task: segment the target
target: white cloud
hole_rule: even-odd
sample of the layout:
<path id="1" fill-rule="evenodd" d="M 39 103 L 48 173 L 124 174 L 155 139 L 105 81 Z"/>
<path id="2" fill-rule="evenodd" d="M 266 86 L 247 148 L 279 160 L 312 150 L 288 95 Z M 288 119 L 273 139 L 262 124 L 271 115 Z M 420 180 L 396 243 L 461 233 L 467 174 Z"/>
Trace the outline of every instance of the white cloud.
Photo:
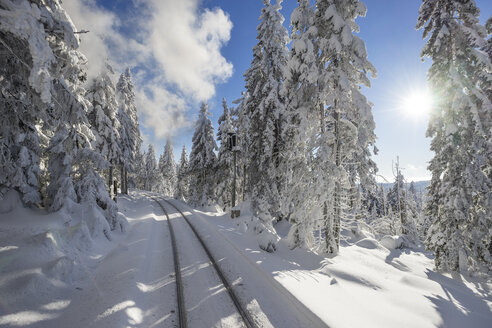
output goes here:
<path id="1" fill-rule="evenodd" d="M 177 131 L 176 127 L 180 129 L 190 125 L 185 113 L 186 104 L 182 97 L 169 92 L 165 89 L 156 85 L 150 85 L 138 91 L 137 98 L 137 106 L 141 112 L 142 123 L 148 128 L 152 128 L 154 132 L 155 138 L 162 139 L 172 138 Z"/>
<path id="2" fill-rule="evenodd" d="M 232 75 L 232 65 L 220 54 L 220 49 L 230 38 L 230 32 L 232 28 L 232 24 L 227 14 L 217 8 L 212 11 L 207 9 L 200 14 L 198 6 L 200 1 L 194 0 L 151 0 L 153 16 L 148 25 L 150 36 L 147 44 L 152 50 L 158 63 L 164 71 L 167 82 L 174 84 L 185 94 L 191 95 L 198 100 L 206 100 L 215 94 L 215 83 L 224 81 Z"/>
<path id="3" fill-rule="evenodd" d="M 207 100 L 215 94 L 215 85 L 224 81 L 232 75 L 233 67 L 221 54 L 221 49 L 230 38 L 232 24 L 227 14 L 219 8 L 200 10 L 201 0 L 141 0 L 134 3 L 136 9 L 131 15 L 139 14 L 135 17 L 121 17 L 97 5 L 95 0 L 64 0 L 63 5 L 72 19 L 77 29 L 91 31 L 86 34 L 81 34 L 81 51 L 88 59 L 88 76 L 89 80 L 101 72 L 108 58 L 115 71 L 123 71 L 125 67 L 139 68 L 133 71 L 137 90 L 137 104 L 141 119 L 140 125 L 155 132 L 148 138 L 154 140 L 172 137 L 182 128 L 190 125 L 187 113 L 191 106 L 202 100 Z M 124 20 L 126 26 L 132 25 L 132 37 L 119 32 Z"/>
<path id="4" fill-rule="evenodd" d="M 430 172 L 426 169 L 425 165 L 415 165 L 410 163 L 403 165 L 403 173 L 407 181 L 415 181 L 430 180 Z"/>
<path id="5" fill-rule="evenodd" d="M 90 32 L 79 35 L 81 40 L 80 50 L 87 58 L 89 62 L 88 68 L 88 78 L 90 79 L 96 76 L 104 69 L 105 62 L 109 56 L 109 51 L 104 39 L 110 34 L 116 34 L 115 29 L 118 23 L 117 17 L 113 14 L 97 7 L 94 1 L 88 0 L 64 0 L 63 6 L 70 16 L 78 31 L 84 30 Z"/>

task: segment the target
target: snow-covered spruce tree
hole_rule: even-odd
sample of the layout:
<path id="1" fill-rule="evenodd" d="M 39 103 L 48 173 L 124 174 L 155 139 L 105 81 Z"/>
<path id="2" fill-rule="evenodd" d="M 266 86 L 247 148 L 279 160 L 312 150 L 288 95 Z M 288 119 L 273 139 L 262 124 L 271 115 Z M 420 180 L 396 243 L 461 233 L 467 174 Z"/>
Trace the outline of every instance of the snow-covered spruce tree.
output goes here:
<path id="1" fill-rule="evenodd" d="M 0 83 L 1 91 L 1 114 L 4 119 L 0 145 L 0 184 L 8 188 L 14 188 L 21 192 L 23 201 L 28 204 L 40 203 L 40 197 L 38 184 L 40 156 L 40 147 L 39 128 L 46 129 L 51 117 L 47 114 L 51 114 L 54 100 L 52 96 L 55 92 L 53 82 L 64 73 L 57 69 L 59 61 L 56 57 L 59 45 L 68 50 L 79 45 L 73 33 L 73 27 L 58 1 L 44 1 L 40 3 L 33 1 L 17 1 L 1 0 L 0 5 L 0 47 L 2 52 L 0 73 L 2 77 Z M 37 125 L 42 122 L 43 126 Z"/>
<path id="2" fill-rule="evenodd" d="M 214 182 L 215 176 L 214 168 L 216 164 L 216 156 L 214 152 L 217 148 L 214 137 L 214 132 L 212 123 L 209 117 L 208 107 L 207 103 L 203 102 L 200 107 L 199 115 L 192 140 L 192 148 L 189 161 L 190 187 L 190 203 L 196 206 L 210 206 L 215 200 L 214 190 L 215 186 Z"/>
<path id="3" fill-rule="evenodd" d="M 253 49 L 253 59 L 250 67 L 245 74 L 247 95 L 246 102 L 243 106 L 244 114 L 247 118 L 247 131 L 246 135 L 248 146 L 247 180 L 249 196 L 252 202 L 253 211 L 259 219 L 256 229 L 258 233 L 263 234 L 265 238 L 261 237 L 260 247 L 268 251 L 274 251 L 276 238 L 273 234 L 272 219 L 281 217 L 279 188 L 280 174 L 278 169 L 280 162 L 279 150 L 280 144 L 281 127 L 280 123 L 285 104 L 284 98 L 280 93 L 283 80 L 283 70 L 287 60 L 288 50 L 286 46 L 288 39 L 287 31 L 282 24 L 284 19 L 280 12 L 282 0 L 277 0 L 275 4 L 271 4 L 269 0 L 264 0 L 264 7 L 260 16 L 261 21 L 257 29 L 257 38 L 258 42 Z"/>
<path id="4" fill-rule="evenodd" d="M 146 157 L 146 153 L 144 150 L 143 152 L 139 149 L 136 155 L 134 171 L 129 177 L 128 183 L 128 187 L 144 190 L 145 188 L 145 171 L 146 163 L 145 161 Z"/>
<path id="5" fill-rule="evenodd" d="M 87 119 L 87 112 L 90 104 L 84 97 L 86 92 L 81 85 L 85 80 L 85 74 L 83 70 L 86 60 L 77 50 L 79 44 L 74 32 L 75 28 L 58 0 L 49 0 L 41 2 L 27 1 L 6 1 L 0 1 L 0 29 L 1 43 L 11 54 L 15 50 L 8 43 L 17 38 L 17 42 L 23 43 L 29 51 L 29 55 L 22 53 L 14 55 L 25 68 L 16 73 L 16 77 L 23 77 L 37 94 L 33 96 L 27 89 L 20 100 L 32 109 L 23 113 L 22 123 L 17 122 L 19 128 L 27 130 L 21 136 L 16 136 L 19 146 L 19 157 L 27 179 L 25 185 L 20 191 L 24 193 L 24 202 L 35 203 L 39 196 L 31 187 L 36 186 L 39 170 L 38 144 L 36 130 L 42 127 L 44 140 L 50 138 L 46 153 L 49 173 L 49 185 L 47 189 L 46 204 L 51 211 L 55 211 L 70 202 L 87 202 L 96 210 L 103 212 L 111 227 L 115 226 L 116 206 L 109 197 L 105 188 L 94 187 L 95 184 L 104 186 L 104 182 L 96 172 L 91 176 L 85 173 L 105 165 L 105 160 L 97 157 L 91 146 L 94 137 Z M 27 85 L 9 78 L 7 84 L 15 82 L 18 86 Z M 37 116 L 38 121 L 31 121 L 27 113 Z M 23 179 L 18 176 L 10 181 L 18 181 Z M 33 125 L 40 122 L 44 123 L 39 128 Z M 14 93 L 9 93 L 9 97 L 16 97 Z M 89 188 L 78 188 L 83 185 Z M 2 85 L 4 92 L 6 88 Z"/>
<path id="6" fill-rule="evenodd" d="M 392 188 L 388 191 L 387 196 L 388 205 L 391 209 L 393 214 L 394 214 L 398 223 L 398 227 L 396 230 L 397 234 L 401 234 L 405 235 L 406 233 L 407 222 L 408 220 L 405 200 L 407 196 L 406 194 L 404 176 L 398 168 L 395 178 L 395 182 Z"/>
<path id="7" fill-rule="evenodd" d="M 144 184 L 144 190 L 151 191 L 158 185 L 156 181 L 158 180 L 159 174 L 155 153 L 153 146 L 149 143 L 148 149 L 144 156 L 145 156 L 145 165 L 143 174 Z"/>
<path id="8" fill-rule="evenodd" d="M 487 47 L 485 28 L 479 24 L 479 10 L 473 1 L 443 0 L 424 0 L 420 8 L 417 28 L 424 28 L 423 37 L 428 39 L 420 55 L 432 58 L 432 65 L 428 73 L 428 82 L 435 99 L 426 136 L 432 137 L 431 148 L 435 154 L 428 167 L 432 175 L 425 212 L 434 221 L 428 232 L 426 243 L 428 248 L 434 251 L 436 268 L 445 271 L 454 271 L 459 270 L 464 273 L 483 270 L 492 271 L 492 170 L 491 81 L 489 77 L 492 67 L 490 56 L 481 50 Z"/>
<path id="9" fill-rule="evenodd" d="M 232 121 L 230 110 L 224 97 L 222 101 L 223 110 L 223 114 L 219 117 L 218 122 L 219 126 L 217 134 L 217 140 L 220 141 L 220 146 L 218 154 L 216 174 L 217 178 L 216 185 L 216 195 L 217 203 L 225 210 L 232 207 L 232 189 L 234 170 L 233 156 L 235 156 L 229 147 L 229 135 L 235 132 Z"/>
<path id="10" fill-rule="evenodd" d="M 324 193 L 319 198 L 323 200 L 325 228 L 325 251 L 329 253 L 338 253 L 341 221 L 345 216 L 349 202 L 347 191 L 353 188 L 355 182 L 359 182 L 362 189 L 371 182 L 375 165 L 370 159 L 369 147 L 375 143 L 374 126 L 371 105 L 361 93 L 361 85 L 369 87 L 368 73 L 375 74 L 375 69 L 367 59 L 367 54 L 364 42 L 352 33 L 358 32 L 359 28 L 355 21 L 358 16 L 365 16 L 366 8 L 360 0 L 318 0 L 316 4 L 315 25 L 318 33 L 319 61 L 320 74 L 318 78 L 318 87 L 321 95 L 319 105 L 321 121 L 321 133 L 317 163 L 323 182 Z"/>
<path id="11" fill-rule="evenodd" d="M 49 84 L 51 77 L 49 71 L 54 58 L 46 38 L 45 30 L 39 16 L 39 11 L 32 10 L 29 2 L 0 1 L 0 67 L 0 115 L 3 121 L 0 131 L 0 190 L 0 198 L 4 188 L 15 189 L 20 192 L 24 203 L 28 205 L 33 205 L 41 202 L 38 183 L 40 171 L 40 147 L 39 132 L 37 127 L 46 117 L 46 110 L 51 98 Z M 44 50 L 48 56 L 42 57 L 37 55 L 38 50 Z"/>
<path id="12" fill-rule="evenodd" d="M 95 139 L 87 116 L 92 104 L 85 98 L 86 92 L 82 85 L 86 78 L 84 71 L 85 57 L 77 51 L 78 41 L 74 33 L 75 29 L 70 20 L 57 1 L 50 1 L 47 5 L 46 10 L 51 11 L 60 21 L 58 25 L 48 21 L 50 34 L 47 38 L 57 60 L 54 66 L 57 78 L 53 83 L 53 107 L 47 122 L 54 133 L 47 150 L 49 158 L 48 167 L 50 178 L 48 189 L 48 202 L 50 210 L 54 211 L 59 209 L 71 200 L 87 203 L 95 210 L 103 212 L 111 230 L 117 227 L 116 205 L 110 198 L 103 179 L 97 172 L 107 168 L 107 161 L 91 147 Z M 110 233 L 105 229 L 106 236 Z"/>
<path id="13" fill-rule="evenodd" d="M 291 19 L 292 30 L 291 35 L 292 42 L 290 54 L 285 69 L 282 93 L 286 99 L 282 125 L 282 141 L 280 170 L 283 174 L 281 197 L 282 212 L 287 214 L 287 218 L 293 224 L 289 233 L 289 244 L 290 248 L 299 247 L 304 247 L 308 248 L 313 246 L 313 211 L 316 207 L 316 196 L 313 192 L 316 181 L 312 173 L 313 143 L 319 131 L 318 126 L 319 117 L 315 103 L 317 88 L 316 84 L 318 76 L 316 33 L 314 26 L 314 12 L 309 0 L 298 0 L 299 5 L 292 14 Z"/>
<path id="14" fill-rule="evenodd" d="M 115 94 L 115 87 L 111 79 L 111 74 L 114 74 L 111 66 L 107 65 L 106 70 L 94 79 L 91 84 L 88 91 L 87 98 L 92 104 L 92 110 L 89 114 L 89 120 L 96 137 L 94 144 L 95 149 L 108 161 L 109 165 L 108 179 L 107 186 L 110 194 L 111 194 L 113 183 L 113 175 L 114 169 L 121 157 L 121 151 L 119 147 L 119 136 L 120 124 L 118 120 L 118 106 Z"/>
<path id="15" fill-rule="evenodd" d="M 488 35 L 487 43 L 483 46 L 482 47 L 484 51 L 488 54 L 491 61 L 492 61 L 492 36 L 491 38 L 492 32 L 492 16 L 486 21 L 485 25 L 486 31 Z"/>
<path id="16" fill-rule="evenodd" d="M 392 214 L 394 217 L 389 219 L 396 223 L 393 224 L 396 234 L 403 235 L 409 242 L 413 243 L 417 242 L 418 236 L 416 225 L 417 215 L 414 201 L 409 197 L 411 197 L 406 189 L 406 185 L 404 177 L 398 167 L 396 173 L 394 186 L 388 191 L 387 197 L 388 205 L 391 209 Z"/>
<path id="17" fill-rule="evenodd" d="M 132 79 L 131 71 L 128 67 L 120 76 L 119 80 L 116 86 L 118 103 L 119 103 L 118 119 L 120 123 L 120 128 L 119 132 L 120 136 L 120 141 L 121 157 L 119 161 L 122 186 L 122 192 L 128 194 L 128 173 L 134 174 L 136 164 L 135 160 L 138 152 L 140 151 L 141 141 L 142 143 L 139 127 L 137 111 L 135 103 L 135 88 Z"/>
<path id="18" fill-rule="evenodd" d="M 174 153 L 172 144 L 170 140 L 167 140 L 165 146 L 163 154 L 159 158 L 158 168 L 161 182 L 160 181 L 159 191 L 165 195 L 171 197 L 175 197 L 177 180 L 176 164 L 174 158 Z"/>
<path id="19" fill-rule="evenodd" d="M 176 199 L 180 200 L 187 201 L 189 197 L 189 183 L 188 168 L 189 164 L 185 146 L 183 146 L 178 169 L 177 178 L 177 182 Z"/>
<path id="20" fill-rule="evenodd" d="M 408 188 L 409 198 L 415 203 L 415 207 L 417 212 L 420 212 L 422 208 L 422 195 L 421 193 L 417 191 L 414 180 L 413 182 L 412 180 Z"/>
<path id="21" fill-rule="evenodd" d="M 78 198 L 74 188 L 74 171 L 77 167 L 76 159 L 81 161 L 78 152 L 83 149 L 90 149 L 92 142 L 95 138 L 89 125 L 87 111 L 91 104 L 84 98 L 86 92 L 81 83 L 86 79 L 82 67 L 86 62 L 85 58 L 76 49 L 78 45 L 74 35 L 71 44 L 67 44 L 61 36 L 55 36 L 49 40 L 53 43 L 52 47 L 58 50 L 55 56 L 60 59 L 56 66 L 60 77 L 54 81 L 54 107 L 49 122 L 54 134 L 47 149 L 48 157 L 49 184 L 47 190 L 47 205 L 51 211 L 57 211 L 69 200 L 77 202 Z M 71 64 L 67 65 L 65 61 Z"/>

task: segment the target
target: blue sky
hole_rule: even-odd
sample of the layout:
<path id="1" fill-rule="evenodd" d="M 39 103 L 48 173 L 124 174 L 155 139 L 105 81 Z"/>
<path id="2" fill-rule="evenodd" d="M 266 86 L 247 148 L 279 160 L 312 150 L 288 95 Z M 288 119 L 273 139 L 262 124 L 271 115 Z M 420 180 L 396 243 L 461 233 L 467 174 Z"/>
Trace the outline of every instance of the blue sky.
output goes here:
<path id="1" fill-rule="evenodd" d="M 184 143 L 190 152 L 193 126 L 200 100 L 207 98 L 215 129 L 222 110 L 221 99 L 225 97 L 229 104 L 239 97 L 244 88 L 243 74 L 249 66 L 252 58 L 252 48 L 256 43 L 256 29 L 263 4 L 261 0 L 236 1 L 230 0 L 157 0 L 111 1 L 65 0 L 64 5 L 78 28 L 92 29 L 94 34 L 82 40 L 82 51 L 97 53 L 88 56 L 90 63 L 100 60 L 103 49 L 112 60 L 117 72 L 127 65 L 132 67 L 139 90 L 141 126 L 145 136 L 145 142 L 154 144 L 158 155 L 162 152 L 166 138 L 172 138 L 177 160 Z M 432 156 L 429 148 L 430 140 L 425 137 L 427 122 L 426 117 L 415 118 L 402 110 L 402 101 L 414 92 L 425 89 L 427 71 L 431 63 L 429 58 L 422 62 L 420 58 L 420 50 L 424 44 L 421 31 L 416 31 L 415 26 L 421 1 L 415 0 L 364 0 L 368 11 L 367 16 L 357 19 L 360 29 L 359 35 L 365 42 L 370 60 L 378 71 L 378 77 L 372 80 L 372 87 L 364 90 L 364 95 L 374 104 L 373 111 L 376 124 L 377 145 L 380 154 L 374 158 L 379 168 L 379 174 L 392 181 L 392 162 L 399 156 L 404 175 L 410 180 L 420 180 L 430 178 L 425 166 Z M 286 19 L 284 24 L 287 28 L 291 14 L 298 2 L 294 0 L 284 0 L 282 13 Z M 492 14 L 492 1 L 478 0 L 482 22 Z M 202 61 L 200 54 L 203 49 L 213 54 Z M 102 39 L 101 49 L 93 46 L 97 41 L 95 37 Z M 100 24 L 101 19 L 107 23 Z"/>

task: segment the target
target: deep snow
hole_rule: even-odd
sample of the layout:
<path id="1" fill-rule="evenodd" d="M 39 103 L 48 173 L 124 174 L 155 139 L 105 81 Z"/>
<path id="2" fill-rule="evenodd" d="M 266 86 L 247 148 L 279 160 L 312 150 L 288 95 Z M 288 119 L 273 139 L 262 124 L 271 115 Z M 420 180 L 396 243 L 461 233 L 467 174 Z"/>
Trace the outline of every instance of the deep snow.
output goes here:
<path id="1" fill-rule="evenodd" d="M 172 201 L 186 214 L 202 236 L 258 325 L 262 327 L 310 327 L 323 326 L 321 320 L 331 327 L 492 327 L 492 282 L 434 272 L 432 255 L 420 250 L 392 249 L 400 244 L 398 239 L 387 238 L 380 243 L 361 227 L 343 229 L 343 241 L 339 256 L 326 258 L 301 249 L 289 250 L 285 241 L 289 226 L 285 221 L 274 226 L 282 238 L 275 253 L 268 253 L 259 249 L 256 235 L 246 229 L 251 218 L 246 215 L 232 220 L 228 214 L 195 210 L 178 201 Z M 0 277 L 0 327 L 174 327 L 176 323 L 174 272 L 169 234 L 166 219 L 159 207 L 143 193 L 138 192 L 129 197 L 119 197 L 120 214 L 129 220 L 125 232 L 112 232 L 110 242 L 102 232 L 104 221 L 89 208 L 73 204 L 54 214 L 25 209 L 15 205 L 15 198 L 0 204 Z M 186 303 L 189 313 L 190 326 L 235 326 L 239 319 L 225 292 L 214 275 L 201 249 L 175 210 L 166 206 L 176 230 L 182 264 Z"/>
<path id="2" fill-rule="evenodd" d="M 12 212 L 0 216 L 0 298 L 2 305 L 0 312 L 0 327 L 24 326 L 47 327 L 123 327 L 127 326 L 154 327 L 172 327 L 175 319 L 174 309 L 175 291 L 174 280 L 169 275 L 173 272 L 171 245 L 167 242 L 168 232 L 164 217 L 156 214 L 152 201 L 140 194 L 133 197 L 119 197 L 120 215 L 126 216 L 129 222 L 127 233 L 115 232 L 111 234 L 112 241 L 108 241 L 98 226 L 91 223 L 91 218 L 78 204 L 69 214 L 64 210 L 54 214 L 35 213 L 25 209 L 16 209 Z"/>
<path id="3" fill-rule="evenodd" d="M 289 227 L 289 223 L 281 222 L 275 227 L 282 238 L 275 253 L 268 253 L 258 249 L 255 233 L 245 230 L 251 218 L 247 216 L 232 220 L 228 214 L 204 212 L 188 208 L 203 233 L 210 235 L 210 243 L 215 246 L 214 251 L 220 253 L 225 241 L 251 263 L 256 263 L 258 270 L 258 276 L 263 275 L 273 278 L 331 327 L 420 327 L 479 327 L 492 328 L 492 280 L 486 281 L 455 275 L 437 273 L 433 269 L 433 258 L 431 254 L 422 250 L 392 249 L 402 243 L 396 238 L 382 241 L 389 249 L 373 238 L 371 232 L 362 230 L 364 225 L 355 230 L 352 225 L 343 229 L 342 246 L 339 255 L 333 258 L 326 258 L 301 249 L 289 250 L 285 240 Z M 183 209 L 187 205 L 181 204 Z"/>

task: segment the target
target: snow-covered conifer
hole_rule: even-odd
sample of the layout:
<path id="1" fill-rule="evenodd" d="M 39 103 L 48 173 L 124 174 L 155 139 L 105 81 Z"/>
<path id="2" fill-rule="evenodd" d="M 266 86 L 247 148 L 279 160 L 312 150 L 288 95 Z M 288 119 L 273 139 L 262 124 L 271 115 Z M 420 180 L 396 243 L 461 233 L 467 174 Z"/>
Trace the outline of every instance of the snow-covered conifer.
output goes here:
<path id="1" fill-rule="evenodd" d="M 318 118 L 315 100 L 316 86 L 318 75 L 316 33 L 314 26 L 314 12 L 309 0 L 298 0 L 299 5 L 292 14 L 291 19 L 292 31 L 291 35 L 292 43 L 290 54 L 284 72 L 284 83 L 282 92 L 286 99 L 285 109 L 282 124 L 282 139 L 280 172 L 283 172 L 281 198 L 282 213 L 286 213 L 292 227 L 289 236 L 290 247 L 308 247 L 313 246 L 313 227 L 314 223 L 312 210 L 316 207 L 314 202 L 316 197 L 313 193 L 316 181 L 310 169 L 312 164 L 313 142 L 318 132 L 317 126 Z"/>
<path id="2" fill-rule="evenodd" d="M 14 188 L 20 192 L 25 203 L 30 205 L 41 202 L 38 183 L 40 171 L 40 129 L 47 127 L 52 120 L 53 108 L 57 103 L 52 96 L 56 91 L 57 79 L 63 79 L 64 72 L 60 71 L 60 63 L 70 57 L 75 58 L 80 55 L 70 52 L 78 47 L 78 41 L 74 34 L 74 28 L 58 0 L 38 2 L 25 0 L 21 1 L 2 0 L 0 14 L 0 86 L 1 93 L 0 102 L 0 113 L 3 120 L 0 142 L 0 184 L 8 188 Z M 66 71 L 71 69 L 75 65 L 66 65 Z"/>
<path id="3" fill-rule="evenodd" d="M 0 12 L 0 71 L 0 115 L 2 119 L 2 124 L 0 132 L 0 186 L 15 189 L 21 193 L 24 203 L 31 205 L 41 202 L 38 183 L 40 171 L 40 144 L 38 127 L 36 127 L 46 115 L 47 104 L 44 103 L 33 85 L 29 83 L 33 73 L 38 73 L 32 63 L 32 49 L 26 36 L 14 29 L 9 17 L 15 13 L 9 11 L 18 11 L 26 16 L 25 23 L 37 24 L 38 30 L 32 29 L 33 38 L 43 37 L 44 33 L 42 25 L 33 17 L 28 15 L 27 8 L 20 6 L 16 9 L 13 2 L 2 3 L 4 10 Z"/>
<path id="4" fill-rule="evenodd" d="M 128 193 L 127 173 L 134 173 L 136 164 L 135 160 L 138 152 L 140 151 L 140 146 L 142 141 L 139 128 L 138 117 L 135 101 L 135 88 L 132 79 L 131 71 L 128 67 L 120 76 L 119 80 L 116 86 L 119 106 L 118 117 L 120 124 L 120 128 L 119 132 L 120 136 L 120 141 L 121 157 L 119 161 L 121 169 L 122 190 L 124 193 Z"/>
<path id="5" fill-rule="evenodd" d="M 79 163 L 86 163 L 84 156 L 88 156 L 91 150 L 91 146 L 95 137 L 89 125 L 87 114 L 90 104 L 85 97 L 86 92 L 82 85 L 86 77 L 84 71 L 86 59 L 78 50 L 79 43 L 74 33 L 75 29 L 70 19 L 57 1 L 48 1 L 43 9 L 47 13 L 56 13 L 57 20 L 46 22 L 49 27 L 47 39 L 56 59 L 52 66 L 53 76 L 51 100 L 53 106 L 45 125 L 54 134 L 47 149 L 49 158 L 48 165 L 50 179 L 47 191 L 47 203 L 51 211 L 55 211 L 59 209 L 65 204 L 67 199 L 74 201 L 84 198 L 84 195 L 77 195 L 74 189 L 74 178 L 84 179 L 84 176 L 77 175 L 74 171 L 79 168 Z"/>
<path id="6" fill-rule="evenodd" d="M 177 186 L 176 197 L 178 200 L 182 200 L 186 201 L 189 197 L 189 181 L 188 168 L 189 164 L 185 146 L 183 146 L 178 170 L 177 181 Z"/>
<path id="7" fill-rule="evenodd" d="M 174 158 L 174 153 L 172 144 L 170 140 L 167 140 L 165 146 L 163 154 L 159 158 L 158 168 L 161 182 L 160 183 L 159 191 L 165 195 L 170 197 L 174 197 L 176 192 L 177 176 L 176 168 L 176 164 Z"/>
<path id="8" fill-rule="evenodd" d="M 217 134 L 217 140 L 220 141 L 220 146 L 218 154 L 216 174 L 217 178 L 216 185 L 216 189 L 215 193 L 218 204 L 224 209 L 230 208 L 232 203 L 232 188 L 234 171 L 233 154 L 233 150 L 229 148 L 229 135 L 235 132 L 232 121 L 230 108 L 229 108 L 225 99 L 225 97 L 222 102 L 223 109 L 223 113 L 218 119 L 219 126 Z"/>
<path id="9" fill-rule="evenodd" d="M 277 0 L 275 4 L 271 4 L 269 0 L 265 0 L 260 17 L 261 22 L 257 28 L 257 38 L 258 42 L 253 49 L 253 59 L 250 67 L 245 74 L 247 96 L 243 105 L 243 110 L 247 120 L 247 131 L 246 135 L 248 147 L 247 162 L 247 188 L 255 214 L 260 220 L 259 225 L 263 226 L 257 231 L 272 230 L 272 219 L 280 216 L 279 191 L 280 174 L 278 168 L 281 160 L 279 154 L 281 130 L 281 120 L 285 104 L 284 98 L 281 94 L 284 67 L 286 63 L 288 50 L 286 46 L 288 39 L 287 31 L 282 24 L 284 19 L 280 12 L 282 0 Z M 274 249 L 273 241 L 261 246 L 270 250 Z"/>
<path id="10" fill-rule="evenodd" d="M 146 163 L 145 161 L 146 157 L 146 153 L 144 150 L 143 152 L 139 149 L 136 155 L 134 173 L 129 176 L 128 179 L 128 187 L 144 190 L 145 188 L 145 171 Z"/>
<path id="11" fill-rule="evenodd" d="M 118 119 L 118 106 L 115 94 L 115 87 L 111 79 L 113 72 L 111 66 L 107 65 L 106 70 L 94 79 L 88 91 L 87 98 L 92 104 L 92 110 L 89 114 L 89 119 L 92 127 L 95 133 L 96 138 L 94 146 L 98 153 L 104 157 L 109 163 L 108 181 L 107 185 L 111 194 L 113 182 L 113 174 L 115 166 L 121 158 L 121 151 L 119 147 L 119 135 L 120 125 Z"/>
<path id="12" fill-rule="evenodd" d="M 492 137 L 491 114 L 492 110 L 490 92 L 492 83 L 489 77 L 492 67 L 490 55 L 480 49 L 486 49 L 487 45 L 485 28 L 479 24 L 479 10 L 473 1 L 443 0 L 424 0 L 420 8 L 417 28 L 424 28 L 423 37 L 428 39 L 420 55 L 432 58 L 432 65 L 428 73 L 429 86 L 435 98 L 427 132 L 427 136 L 432 138 L 431 147 L 435 154 L 429 166 L 432 176 L 431 184 L 428 188 L 428 199 L 426 205 L 426 215 L 432 219 L 433 223 L 428 232 L 427 247 L 434 251 L 436 268 L 440 270 L 459 270 L 463 272 L 487 270 L 492 270 L 492 175 Z"/>
<path id="13" fill-rule="evenodd" d="M 203 102 L 200 107 L 199 115 L 192 140 L 193 143 L 189 161 L 190 187 L 190 202 L 197 206 L 211 206 L 215 199 L 214 191 L 215 187 L 214 182 L 215 174 L 214 169 L 216 162 L 216 156 L 214 152 L 217 148 L 214 137 L 214 132 L 212 123 L 209 117 L 208 107 L 207 103 Z"/>
<path id="14" fill-rule="evenodd" d="M 367 59 L 367 54 L 364 42 L 353 33 L 360 30 L 355 20 L 358 16 L 365 16 L 366 6 L 360 0 L 318 0 L 316 4 L 315 21 L 318 37 L 320 74 L 318 78 L 318 86 L 320 94 L 319 108 L 321 121 L 321 135 L 318 139 L 320 151 L 316 159 L 319 173 L 323 181 L 323 191 L 319 199 L 323 199 L 323 209 L 325 225 L 325 252 L 338 253 L 341 221 L 349 207 L 348 189 L 357 190 L 354 186 L 355 182 L 365 185 L 372 184 L 375 165 L 371 160 L 369 147 L 373 145 L 375 140 L 374 130 L 375 126 L 371 110 L 371 105 L 361 92 L 361 86 L 371 86 L 367 74 L 375 74 L 375 69 Z"/>
<path id="15" fill-rule="evenodd" d="M 145 157 L 144 180 L 144 190 L 152 191 L 154 186 L 156 185 L 156 181 L 159 175 L 155 153 L 153 146 L 149 144 L 147 152 L 145 153 Z"/>
<path id="16" fill-rule="evenodd" d="M 417 242 L 417 230 L 416 226 L 417 216 L 415 201 L 410 197 L 412 197 L 406 189 L 405 179 L 400 169 L 398 168 L 396 173 L 394 186 L 388 191 L 387 198 L 388 203 L 394 216 L 393 221 L 398 223 L 394 225 L 396 234 L 400 234 L 406 237 L 411 242 Z"/>

